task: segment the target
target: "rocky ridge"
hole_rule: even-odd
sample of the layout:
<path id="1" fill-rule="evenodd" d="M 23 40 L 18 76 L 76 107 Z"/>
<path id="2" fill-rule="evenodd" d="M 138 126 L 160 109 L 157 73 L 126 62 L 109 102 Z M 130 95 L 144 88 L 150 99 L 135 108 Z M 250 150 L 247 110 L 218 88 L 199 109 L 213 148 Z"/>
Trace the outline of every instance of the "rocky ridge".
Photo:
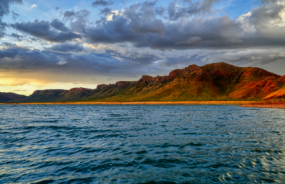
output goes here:
<path id="1" fill-rule="evenodd" d="M 208 64 L 200 67 L 196 65 L 191 65 L 183 69 L 177 69 L 172 71 L 166 76 L 159 76 L 153 77 L 144 75 L 137 81 L 120 81 L 113 84 L 99 84 L 96 89 L 75 88 L 68 90 L 51 90 L 35 91 L 33 94 L 22 101 L 29 102 L 36 102 L 73 101 L 159 101 L 178 101 L 209 100 L 259 100 L 264 99 L 277 98 L 285 96 L 285 91 L 283 88 L 285 85 L 285 76 L 280 76 L 262 69 L 253 67 L 238 67 L 222 62 L 220 63 Z M 284 91 L 284 96 L 280 95 L 282 90 Z"/>

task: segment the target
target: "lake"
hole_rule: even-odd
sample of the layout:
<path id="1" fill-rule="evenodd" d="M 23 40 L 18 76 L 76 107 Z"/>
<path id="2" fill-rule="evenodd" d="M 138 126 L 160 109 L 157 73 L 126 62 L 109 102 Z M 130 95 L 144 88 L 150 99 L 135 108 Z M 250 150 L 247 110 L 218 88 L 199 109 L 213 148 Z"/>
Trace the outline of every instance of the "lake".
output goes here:
<path id="1" fill-rule="evenodd" d="M 247 108 L 236 106 L 203 106 L 171 105 L 167 106 L 135 105 L 116 105 L 112 106 L 96 105 L 18 105 L 0 105 L 0 183 L 256 183 L 285 182 L 285 109 L 269 109 Z"/>

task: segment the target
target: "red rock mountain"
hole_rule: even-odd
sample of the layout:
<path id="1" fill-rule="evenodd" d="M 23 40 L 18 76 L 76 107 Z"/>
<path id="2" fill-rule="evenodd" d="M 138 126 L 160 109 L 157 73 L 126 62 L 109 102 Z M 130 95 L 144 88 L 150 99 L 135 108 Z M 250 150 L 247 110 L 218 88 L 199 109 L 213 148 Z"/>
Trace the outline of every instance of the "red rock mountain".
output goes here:
<path id="1" fill-rule="evenodd" d="M 138 80 L 133 82 L 123 81 L 108 85 L 104 84 L 100 85 L 94 90 L 81 88 L 77 88 L 69 90 L 52 90 L 36 91 L 30 96 L 23 101 L 29 102 L 60 101 L 181 101 L 204 100 L 260 100 L 264 98 L 268 99 L 275 98 L 281 98 L 285 96 L 285 76 L 282 77 L 259 68 L 249 67 L 238 67 L 224 63 L 216 63 L 212 64 L 208 64 L 201 67 L 195 65 L 191 65 L 183 69 L 177 69 L 170 72 L 168 76 L 161 76 L 153 77 L 145 75 Z"/>

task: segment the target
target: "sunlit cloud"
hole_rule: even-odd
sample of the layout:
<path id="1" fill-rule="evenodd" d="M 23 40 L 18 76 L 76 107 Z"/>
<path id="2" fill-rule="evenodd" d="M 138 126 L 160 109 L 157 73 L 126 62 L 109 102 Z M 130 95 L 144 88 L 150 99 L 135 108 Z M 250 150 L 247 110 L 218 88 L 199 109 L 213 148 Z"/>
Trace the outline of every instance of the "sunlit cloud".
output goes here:
<path id="1" fill-rule="evenodd" d="M 34 4 L 29 8 L 32 9 L 38 7 L 36 6 L 38 5 Z"/>

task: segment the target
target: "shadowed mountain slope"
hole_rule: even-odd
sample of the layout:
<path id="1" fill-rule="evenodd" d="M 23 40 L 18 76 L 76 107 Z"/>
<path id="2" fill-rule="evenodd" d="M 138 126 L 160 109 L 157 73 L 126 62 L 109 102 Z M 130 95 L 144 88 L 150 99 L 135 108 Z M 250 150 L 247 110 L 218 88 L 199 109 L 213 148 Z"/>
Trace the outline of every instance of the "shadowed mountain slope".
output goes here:
<path id="1" fill-rule="evenodd" d="M 0 93 L 0 102 L 5 102 L 13 100 L 18 100 L 26 98 L 27 97 L 23 95 L 19 95 L 14 93 Z"/>
<path id="2" fill-rule="evenodd" d="M 90 95 L 93 90 L 89 89 L 81 88 L 72 88 L 74 89 L 66 90 L 40 90 L 36 91 L 31 95 L 25 99 L 24 99 L 19 102 L 45 102 L 64 101 L 75 101 L 80 99 L 86 96 Z"/>

